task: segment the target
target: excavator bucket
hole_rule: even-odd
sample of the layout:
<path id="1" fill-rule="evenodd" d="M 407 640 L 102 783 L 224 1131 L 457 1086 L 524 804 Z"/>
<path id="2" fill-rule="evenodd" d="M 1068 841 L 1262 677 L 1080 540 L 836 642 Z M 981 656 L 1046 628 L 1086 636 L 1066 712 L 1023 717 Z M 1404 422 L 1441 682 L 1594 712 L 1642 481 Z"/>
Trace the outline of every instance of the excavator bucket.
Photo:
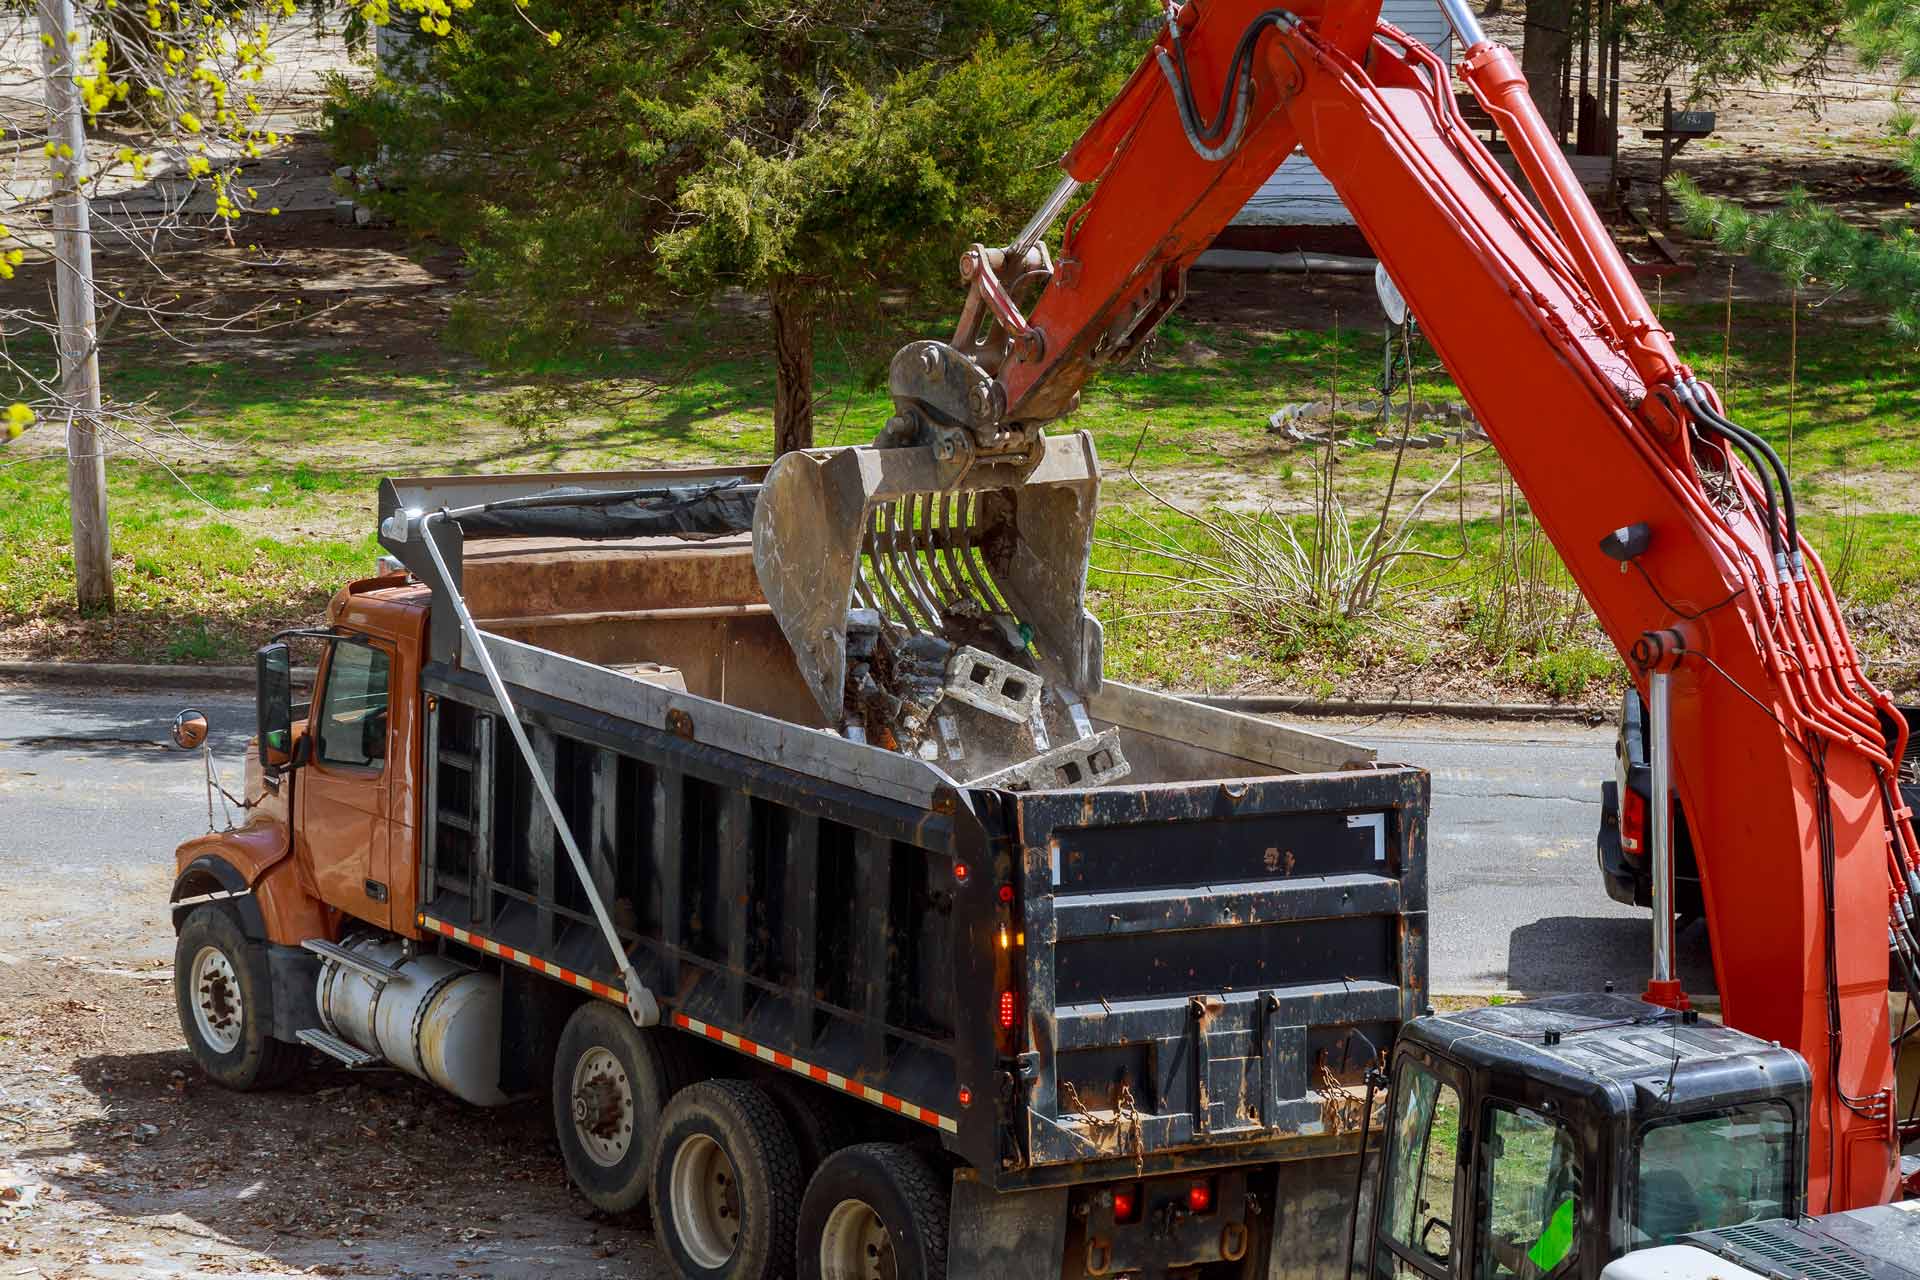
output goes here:
<path id="1" fill-rule="evenodd" d="M 1024 457 L 980 458 L 957 473 L 950 456 L 934 446 L 866 446 L 786 454 L 768 472 L 753 518 L 754 562 L 761 587 L 829 726 L 860 731 L 876 720 L 861 707 L 877 697 L 904 723 L 902 736 L 937 738 L 934 726 L 923 722 L 936 705 L 963 708 L 971 722 L 999 723 L 1044 737 L 1035 672 L 1070 707 L 1098 691 L 1102 661 L 1101 626 L 1084 608 L 1099 480 L 1093 444 L 1085 433 L 1040 439 Z"/>

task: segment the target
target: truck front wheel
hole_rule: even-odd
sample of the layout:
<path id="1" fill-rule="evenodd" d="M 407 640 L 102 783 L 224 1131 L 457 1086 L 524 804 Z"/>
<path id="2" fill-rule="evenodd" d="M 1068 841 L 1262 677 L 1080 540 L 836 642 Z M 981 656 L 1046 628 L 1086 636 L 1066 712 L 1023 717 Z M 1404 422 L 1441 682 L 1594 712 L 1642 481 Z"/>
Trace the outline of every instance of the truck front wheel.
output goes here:
<path id="1" fill-rule="evenodd" d="M 271 981 L 263 949 L 248 940 L 231 914 L 215 904 L 196 907 L 183 922 L 176 942 L 175 977 L 177 1011 L 190 1051 L 212 1081 L 235 1091 L 259 1090 L 283 1083 L 298 1070 L 305 1052 L 298 1046 L 271 1038 Z"/>
<path id="2" fill-rule="evenodd" d="M 831 1155 L 811 1179 L 801 1205 L 798 1228 L 798 1276 L 805 1280 L 945 1280 L 950 1189 L 929 1162 L 910 1149 L 889 1143 L 867 1143 L 846 1148 Z"/>
<path id="3" fill-rule="evenodd" d="M 552 1091 L 556 1135 L 571 1182 L 594 1207 L 609 1213 L 623 1213 L 643 1202 L 661 1113 L 667 1099 L 681 1085 L 679 1047 L 664 1040 L 669 1032 L 636 1027 L 621 1007 L 591 1000 L 575 1010 L 563 1028 L 555 1058 Z"/>

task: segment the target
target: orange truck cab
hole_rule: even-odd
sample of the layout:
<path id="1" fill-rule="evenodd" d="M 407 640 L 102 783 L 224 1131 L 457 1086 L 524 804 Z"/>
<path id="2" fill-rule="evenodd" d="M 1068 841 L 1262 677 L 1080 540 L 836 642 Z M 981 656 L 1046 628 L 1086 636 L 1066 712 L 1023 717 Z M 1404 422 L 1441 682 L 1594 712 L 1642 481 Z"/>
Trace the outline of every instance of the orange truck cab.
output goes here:
<path id="1" fill-rule="evenodd" d="M 183 952 L 196 943 L 199 973 L 180 999 L 183 1026 L 211 1034 L 202 1061 L 220 1082 L 244 1089 L 296 1056 L 300 1033 L 323 1025 L 314 1001 L 321 956 L 304 943 L 335 943 L 355 919 L 406 939 L 418 938 L 414 912 L 417 883 L 421 730 L 417 687 L 430 593 L 401 574 L 358 581 L 338 592 L 328 606 L 326 630 L 299 634 L 322 640 L 311 704 L 292 705 L 285 729 L 266 724 L 270 699 L 262 698 L 261 750 L 247 758 L 244 825 L 190 839 L 178 847 L 171 905 Z M 251 964 L 218 952 L 202 935 L 237 929 Z M 288 667 L 267 669 L 289 651 L 277 644 L 262 653 L 262 687 L 291 677 Z"/>

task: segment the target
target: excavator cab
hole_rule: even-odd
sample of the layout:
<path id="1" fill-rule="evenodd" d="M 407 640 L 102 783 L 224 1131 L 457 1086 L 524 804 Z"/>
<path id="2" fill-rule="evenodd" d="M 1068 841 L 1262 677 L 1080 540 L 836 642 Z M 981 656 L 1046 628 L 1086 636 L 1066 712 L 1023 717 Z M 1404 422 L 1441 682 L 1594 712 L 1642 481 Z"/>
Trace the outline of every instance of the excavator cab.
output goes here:
<path id="1" fill-rule="evenodd" d="M 1671 1243 L 1691 1233 L 1803 1213 L 1810 1073 L 1798 1054 L 1729 1028 L 1619 995 L 1555 997 L 1415 1020 L 1403 1029 L 1393 1053 L 1367 1269 L 1375 1280 L 1595 1280 L 1610 1260 L 1635 1250 Z"/>

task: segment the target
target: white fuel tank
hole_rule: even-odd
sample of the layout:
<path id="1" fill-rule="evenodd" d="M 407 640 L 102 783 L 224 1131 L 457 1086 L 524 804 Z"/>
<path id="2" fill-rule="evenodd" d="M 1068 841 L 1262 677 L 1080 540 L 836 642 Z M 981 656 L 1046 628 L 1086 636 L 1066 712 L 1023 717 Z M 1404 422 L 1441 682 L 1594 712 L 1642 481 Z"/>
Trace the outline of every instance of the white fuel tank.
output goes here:
<path id="1" fill-rule="evenodd" d="M 498 1087 L 502 996 L 497 978 L 430 954 L 406 958 L 406 947 L 399 938 L 375 936 L 343 942 L 343 949 L 394 976 L 380 979 L 333 959 L 323 959 L 315 997 L 327 1031 L 474 1105 L 496 1106 L 508 1100 Z"/>

